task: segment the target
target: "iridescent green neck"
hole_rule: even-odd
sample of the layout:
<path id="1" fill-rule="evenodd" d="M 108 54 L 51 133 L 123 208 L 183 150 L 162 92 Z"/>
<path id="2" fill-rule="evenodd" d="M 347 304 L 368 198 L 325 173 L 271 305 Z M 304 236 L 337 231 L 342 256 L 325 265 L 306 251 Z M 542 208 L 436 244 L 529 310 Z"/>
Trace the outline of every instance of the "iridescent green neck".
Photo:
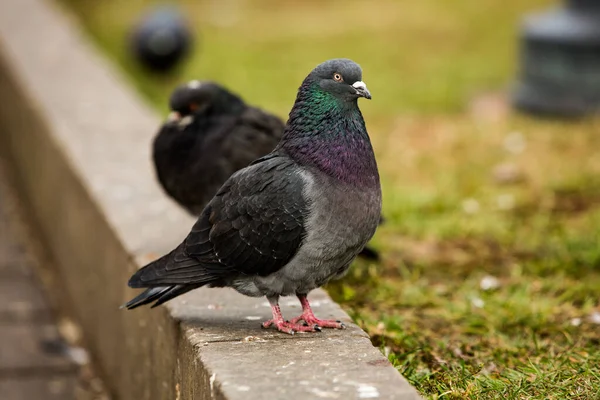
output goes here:
<path id="1" fill-rule="evenodd" d="M 356 101 L 342 101 L 331 94 L 320 89 L 318 85 L 309 81 L 305 81 L 299 90 L 296 102 L 290 113 L 282 141 L 281 146 L 286 152 L 300 164 L 316 167 L 325 173 L 344 182 L 356 185 L 370 186 L 379 184 L 379 177 L 371 143 L 367 133 L 363 118 Z"/>

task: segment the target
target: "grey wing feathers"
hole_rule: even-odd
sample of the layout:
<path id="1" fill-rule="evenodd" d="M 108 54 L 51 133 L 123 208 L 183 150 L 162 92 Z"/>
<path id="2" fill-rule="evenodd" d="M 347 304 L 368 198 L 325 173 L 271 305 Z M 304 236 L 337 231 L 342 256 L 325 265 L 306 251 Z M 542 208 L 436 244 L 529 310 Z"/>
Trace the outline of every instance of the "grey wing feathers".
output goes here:
<path id="1" fill-rule="evenodd" d="M 231 276 L 242 274 L 268 275 L 282 268 L 296 253 L 305 235 L 304 223 L 308 209 L 302 193 L 304 183 L 299 173 L 294 170 L 295 164 L 288 158 L 272 154 L 233 175 L 223 186 L 206 208 L 183 243 L 170 253 L 141 269 L 130 279 L 129 286 L 134 287 L 145 287 L 175 285 L 191 285 L 195 287 L 221 282 Z"/>

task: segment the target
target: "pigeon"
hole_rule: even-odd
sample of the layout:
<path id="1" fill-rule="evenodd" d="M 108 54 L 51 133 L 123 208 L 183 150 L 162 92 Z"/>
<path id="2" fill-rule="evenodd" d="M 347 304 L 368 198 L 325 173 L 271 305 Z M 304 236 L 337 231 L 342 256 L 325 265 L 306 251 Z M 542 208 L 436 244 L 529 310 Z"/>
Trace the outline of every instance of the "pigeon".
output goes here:
<path id="1" fill-rule="evenodd" d="M 156 73 L 166 73 L 174 69 L 190 52 L 192 39 L 192 35 L 179 11 L 171 6 L 159 6 L 141 18 L 140 22 L 133 28 L 130 37 L 130 47 L 134 55 L 143 66 Z"/>
<path id="2" fill-rule="evenodd" d="M 129 280 L 128 286 L 147 289 L 122 306 L 128 309 L 151 303 L 153 308 L 198 287 L 231 287 L 243 295 L 268 298 L 273 318 L 262 323 L 263 328 L 274 327 L 281 332 L 287 333 L 319 331 L 323 328 L 344 328 L 340 321 L 319 319 L 314 315 L 307 297 L 308 293 L 333 279 L 343 276 L 353 260 L 375 233 L 381 214 L 381 190 L 378 170 L 372 146 L 358 103 L 359 98 L 371 99 L 371 95 L 362 79 L 362 68 L 350 59 L 332 59 L 317 66 L 302 82 L 280 142 L 273 151 L 233 174 L 223 185 L 205 208 L 185 240 L 169 253 L 138 270 Z M 302 314 L 288 321 L 283 318 L 279 305 L 279 297 L 296 295 L 302 307 Z"/>
<path id="3" fill-rule="evenodd" d="M 168 195 L 191 214 L 198 217 L 218 190 L 233 173 L 247 166 L 253 161 L 271 152 L 280 142 L 285 124 L 280 118 L 258 108 L 247 105 L 240 97 L 215 82 L 193 80 L 176 88 L 172 93 L 169 101 L 172 112 L 155 137 L 153 143 L 153 158 L 156 175 L 162 187 Z M 366 247 L 361 252 L 360 256 L 369 260 L 379 260 L 379 255 L 376 250 Z"/>
<path id="4" fill-rule="evenodd" d="M 167 194 L 194 216 L 200 216 L 205 207 L 229 177 L 235 172 L 247 166 L 255 160 L 269 153 L 277 146 L 283 134 L 284 124 L 279 118 L 260 109 L 246 105 L 242 99 L 216 83 L 192 81 L 175 89 L 170 97 L 170 107 L 172 111 L 167 121 L 160 129 L 153 142 L 153 158 L 157 178 Z"/>

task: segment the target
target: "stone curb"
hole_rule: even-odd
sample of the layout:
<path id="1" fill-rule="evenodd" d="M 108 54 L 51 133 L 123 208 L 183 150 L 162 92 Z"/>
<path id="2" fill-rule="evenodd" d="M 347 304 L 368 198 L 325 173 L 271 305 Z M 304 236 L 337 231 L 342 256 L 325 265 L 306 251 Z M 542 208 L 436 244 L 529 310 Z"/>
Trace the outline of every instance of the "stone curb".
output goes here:
<path id="1" fill-rule="evenodd" d="M 135 293 L 125 287 L 128 277 L 148 260 L 172 248 L 188 233 L 193 221 L 165 197 L 156 183 L 150 161 L 150 140 L 160 121 L 140 100 L 112 67 L 85 42 L 75 24 L 45 0 L 4 0 L 0 2 L 0 143 L 11 155 L 23 195 L 47 245 L 56 261 L 69 305 L 82 327 L 86 341 L 113 397 L 123 399 L 268 399 L 313 398 L 354 399 L 419 399 L 417 393 L 341 309 L 322 291 L 316 291 L 310 296 L 319 316 L 343 319 L 350 329 L 289 337 L 260 327 L 259 322 L 271 314 L 265 299 L 249 299 L 227 289 L 200 289 L 157 309 L 119 310 L 119 306 Z M 299 310 L 297 300 L 290 298 L 282 301 L 284 315 L 295 315 Z"/>

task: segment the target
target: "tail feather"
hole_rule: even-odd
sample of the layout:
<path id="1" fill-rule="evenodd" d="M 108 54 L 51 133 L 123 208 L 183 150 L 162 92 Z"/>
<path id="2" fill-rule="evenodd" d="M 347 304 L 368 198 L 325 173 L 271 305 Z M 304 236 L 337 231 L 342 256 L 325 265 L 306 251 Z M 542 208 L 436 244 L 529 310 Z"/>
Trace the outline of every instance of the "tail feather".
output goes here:
<path id="1" fill-rule="evenodd" d="M 183 243 L 168 254 L 148 264 L 139 270 L 130 278 L 128 285 L 133 288 L 147 288 L 143 292 L 125 304 L 121 308 L 133 309 L 154 302 L 153 307 L 160 305 L 173 298 L 192 290 L 219 280 L 220 276 L 213 270 L 207 269 L 196 260 L 186 255 Z"/>
<path id="2" fill-rule="evenodd" d="M 128 282 L 128 286 L 132 288 L 143 288 L 152 285 L 152 280 L 155 280 L 159 274 L 161 272 L 165 270 L 168 264 L 176 249 L 171 252 L 151 262 L 142 268 L 132 275 Z M 166 284 L 165 286 L 171 286 Z"/>
<path id="3" fill-rule="evenodd" d="M 226 270 L 203 263 L 187 255 L 184 247 L 186 243 L 182 243 L 176 249 L 141 268 L 129 279 L 128 285 L 132 288 L 163 287 L 168 287 L 176 285 L 193 285 L 197 284 L 201 286 L 212 282 L 219 279 Z"/>
<path id="4" fill-rule="evenodd" d="M 166 292 L 170 291 L 173 287 L 166 286 L 168 287 L 153 287 L 149 288 L 128 302 L 121 306 L 121 308 L 133 309 L 138 307 L 144 305 L 148 304 L 161 297 Z"/>
<path id="5" fill-rule="evenodd" d="M 171 287 L 168 291 L 163 292 L 156 302 L 150 307 L 153 308 L 158 306 L 174 298 L 187 292 L 202 286 L 204 285 L 176 285 Z"/>
<path id="6" fill-rule="evenodd" d="M 202 285 L 175 285 L 171 286 L 167 286 L 153 287 L 149 288 L 128 302 L 120 307 L 130 310 L 156 301 L 151 307 L 152 308 L 156 307 L 175 297 L 202 286 Z"/>

